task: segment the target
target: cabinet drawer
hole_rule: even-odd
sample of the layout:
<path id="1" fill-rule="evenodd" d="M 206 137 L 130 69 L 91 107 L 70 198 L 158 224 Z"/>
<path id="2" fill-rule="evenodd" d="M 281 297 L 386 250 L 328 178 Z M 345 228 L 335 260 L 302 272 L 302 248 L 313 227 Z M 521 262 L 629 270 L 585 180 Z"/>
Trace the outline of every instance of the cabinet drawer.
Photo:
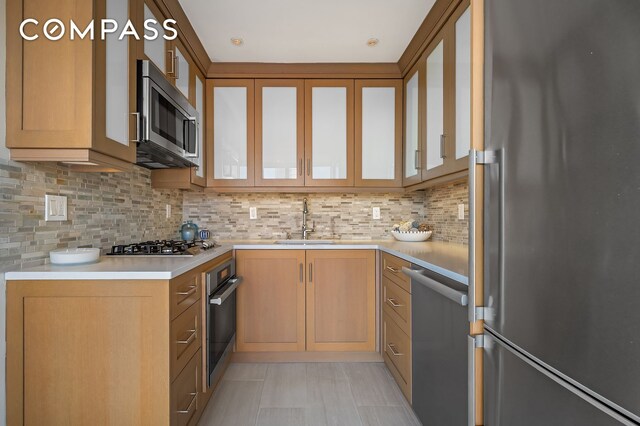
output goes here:
<path id="1" fill-rule="evenodd" d="M 188 273 L 182 275 L 171 281 L 170 290 L 170 309 L 171 319 L 175 318 L 200 299 L 201 291 L 201 273 Z"/>
<path id="2" fill-rule="evenodd" d="M 396 283 L 407 292 L 411 292 L 410 278 L 402 272 L 402 267 L 410 268 L 411 264 L 408 262 L 399 258 L 382 252 L 382 260 L 383 276 L 388 278 Z"/>
<path id="3" fill-rule="evenodd" d="M 180 426 L 195 424 L 195 420 L 199 417 L 197 414 L 202 408 L 199 401 L 201 389 L 200 376 L 201 378 L 201 351 L 198 351 L 189 361 L 184 369 L 173 383 L 171 387 L 171 425 Z"/>
<path id="4" fill-rule="evenodd" d="M 385 277 L 382 278 L 383 290 L 383 308 L 385 315 L 392 318 L 407 336 L 411 336 L 411 295 L 401 288 L 399 285 Z"/>
<path id="5" fill-rule="evenodd" d="M 201 348 L 202 344 L 201 319 L 201 304 L 195 303 L 177 318 L 171 322 L 170 333 L 171 379 L 175 379 L 195 353 Z"/>
<path id="6" fill-rule="evenodd" d="M 394 376 L 400 387 L 410 401 L 411 378 L 411 342 L 409 338 L 392 319 L 385 315 L 383 318 L 383 333 L 384 355 L 385 361 L 392 364 L 391 372 L 395 369 L 397 373 Z"/>

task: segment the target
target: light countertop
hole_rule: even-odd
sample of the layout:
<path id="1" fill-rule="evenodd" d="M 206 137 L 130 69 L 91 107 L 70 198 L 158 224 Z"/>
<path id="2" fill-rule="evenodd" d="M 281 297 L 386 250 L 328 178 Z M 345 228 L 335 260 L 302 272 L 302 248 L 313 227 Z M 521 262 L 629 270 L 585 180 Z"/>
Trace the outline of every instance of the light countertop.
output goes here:
<path id="1" fill-rule="evenodd" d="M 464 284 L 468 284 L 468 246 L 453 243 L 433 242 L 363 241 L 338 240 L 332 244 L 299 244 L 291 245 L 275 244 L 273 240 L 262 240 L 258 241 L 223 241 L 221 246 L 193 257 L 179 258 L 157 257 L 132 257 L 102 256 L 99 263 L 82 265 L 66 266 L 49 264 L 19 271 L 6 272 L 5 280 L 130 280 L 134 279 L 165 280 L 174 278 L 234 249 L 320 250 L 325 249 L 370 249 L 379 250 L 401 258 L 417 265 L 453 279 Z"/>

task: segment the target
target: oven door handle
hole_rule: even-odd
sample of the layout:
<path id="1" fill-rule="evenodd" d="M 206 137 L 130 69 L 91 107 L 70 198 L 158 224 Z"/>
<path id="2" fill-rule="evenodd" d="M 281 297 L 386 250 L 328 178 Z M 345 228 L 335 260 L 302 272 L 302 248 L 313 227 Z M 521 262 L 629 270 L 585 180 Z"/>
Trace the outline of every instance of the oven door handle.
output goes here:
<path id="1" fill-rule="evenodd" d="M 237 287 L 242 281 L 242 277 L 237 277 L 229 280 L 226 285 L 226 289 L 222 293 L 214 294 L 209 300 L 209 304 L 220 305 L 235 291 Z"/>

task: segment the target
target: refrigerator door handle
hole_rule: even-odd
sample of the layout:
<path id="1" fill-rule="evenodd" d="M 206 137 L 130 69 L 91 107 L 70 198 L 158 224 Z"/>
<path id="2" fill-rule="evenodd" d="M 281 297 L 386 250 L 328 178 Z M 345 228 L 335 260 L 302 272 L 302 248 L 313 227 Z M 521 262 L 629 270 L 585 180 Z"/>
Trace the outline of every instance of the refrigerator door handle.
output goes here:
<path id="1" fill-rule="evenodd" d="M 498 164 L 500 168 L 501 192 L 501 201 L 503 192 L 502 177 L 503 173 L 502 168 L 502 154 L 498 151 L 479 151 L 471 148 L 469 156 L 469 242 L 469 302 L 468 307 L 469 317 L 469 321 L 473 322 L 487 318 L 485 308 L 477 306 L 476 284 L 475 280 L 476 276 L 476 247 L 475 234 L 477 226 L 476 219 L 476 189 L 477 173 L 476 166 L 483 165 Z M 500 220 L 502 225 L 503 215 L 501 214 Z"/>
<path id="2" fill-rule="evenodd" d="M 403 272 L 413 280 L 436 292 L 457 303 L 462 306 L 467 306 L 468 300 L 468 296 L 466 292 L 461 292 L 428 277 L 422 274 L 420 270 L 413 270 L 406 267 L 402 267 Z"/>

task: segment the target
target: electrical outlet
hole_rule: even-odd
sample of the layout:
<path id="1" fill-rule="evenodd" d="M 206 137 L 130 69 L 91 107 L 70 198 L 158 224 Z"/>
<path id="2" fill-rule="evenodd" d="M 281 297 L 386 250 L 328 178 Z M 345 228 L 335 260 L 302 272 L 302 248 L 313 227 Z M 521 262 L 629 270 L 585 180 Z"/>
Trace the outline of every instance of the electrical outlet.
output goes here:
<path id="1" fill-rule="evenodd" d="M 250 219 L 253 220 L 257 219 L 257 208 L 255 207 L 250 207 Z"/>
<path id="2" fill-rule="evenodd" d="M 166 204 L 165 206 L 166 214 L 166 219 L 169 219 L 171 216 L 171 206 L 170 204 Z"/>
<path id="3" fill-rule="evenodd" d="M 45 195 L 45 221 L 67 221 L 67 196 Z"/>
<path id="4" fill-rule="evenodd" d="M 380 220 L 381 218 L 380 207 L 373 207 L 372 212 L 372 216 L 374 220 Z"/>
<path id="5" fill-rule="evenodd" d="M 465 211 L 465 205 L 463 204 L 458 204 L 458 219 L 460 220 L 464 220 L 465 218 L 465 214 L 464 209 Z"/>

